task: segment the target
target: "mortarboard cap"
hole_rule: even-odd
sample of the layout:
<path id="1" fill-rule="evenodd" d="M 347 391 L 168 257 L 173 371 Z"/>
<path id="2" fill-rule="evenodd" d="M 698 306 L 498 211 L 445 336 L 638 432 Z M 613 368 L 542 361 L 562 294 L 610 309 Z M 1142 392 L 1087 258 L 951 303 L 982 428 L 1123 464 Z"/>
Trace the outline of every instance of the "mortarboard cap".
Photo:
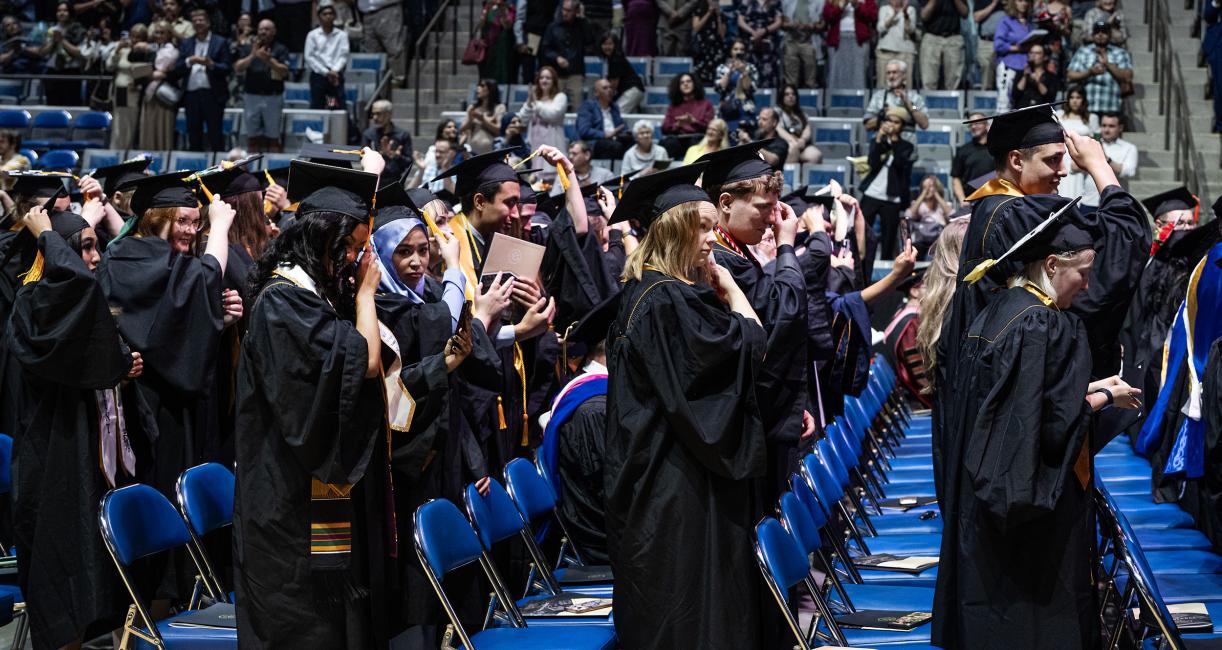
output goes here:
<path id="1" fill-rule="evenodd" d="M 1199 201 L 1185 186 L 1183 186 L 1158 194 L 1140 201 L 1155 219 L 1168 212 L 1176 210 L 1196 210 L 1199 206 Z"/>
<path id="2" fill-rule="evenodd" d="M 601 206 L 598 201 L 598 191 L 601 185 L 597 183 L 593 183 L 580 187 L 586 208 L 587 216 L 604 216 Z"/>
<path id="3" fill-rule="evenodd" d="M 706 188 L 725 185 L 729 183 L 763 177 L 771 176 L 776 170 L 761 158 L 759 152 L 772 143 L 773 139 L 768 139 L 727 148 L 707 153 L 700 157 L 697 162 L 708 162 L 701 185 Z"/>
<path id="4" fill-rule="evenodd" d="M 351 168 L 355 164 L 359 164 L 361 157 L 360 150 L 345 145 L 324 143 L 305 143 L 298 154 L 299 158 L 311 162 L 342 168 Z"/>
<path id="5" fill-rule="evenodd" d="M 617 317 L 622 299 L 622 292 L 617 292 L 593 307 L 589 312 L 571 326 L 564 336 L 564 340 L 567 345 L 582 344 L 590 346 L 606 340 L 608 332 Z"/>
<path id="6" fill-rule="evenodd" d="M 297 212 L 299 216 L 318 211 L 336 212 L 362 220 L 366 220 L 374 206 L 379 175 L 358 170 L 337 168 L 331 165 L 295 160 L 291 164 L 288 191 L 289 202 L 300 202 Z"/>
<path id="7" fill-rule="evenodd" d="M 1024 264 L 1042 259 L 1052 254 L 1070 253 L 1088 248 L 1093 248 L 1095 236 L 1092 227 L 1087 224 L 1075 208 L 1082 198 L 1078 197 L 1073 199 L 1047 217 L 1011 246 L 1008 250 L 995 260 L 986 260 L 976 266 L 964 279 L 973 284 L 1003 260 L 1008 260 Z"/>
<path id="8" fill-rule="evenodd" d="M 989 117 L 970 119 L 962 123 L 967 124 L 988 120 L 992 120 L 987 137 L 987 148 L 995 160 L 1009 151 L 1065 141 L 1063 129 L 1052 109 L 1064 102 L 1055 102 L 1032 106 Z"/>
<path id="9" fill-rule="evenodd" d="M 147 169 L 151 163 L 151 159 L 140 157 L 114 165 L 96 168 L 90 175 L 102 184 L 104 194 L 110 196 L 124 183 L 139 179 L 144 177 Z"/>
<path id="10" fill-rule="evenodd" d="M 50 211 L 49 215 L 51 222 L 52 230 L 58 234 L 64 239 L 67 240 L 89 226 L 88 222 L 78 215 L 74 213 L 65 211 Z"/>
<path id="11" fill-rule="evenodd" d="M 257 177 L 248 171 L 250 164 L 262 157 L 260 153 L 252 156 L 233 163 L 223 163 L 215 168 L 199 172 L 196 180 L 208 188 L 208 190 L 224 199 L 235 197 L 250 192 L 260 192 L 263 188 Z"/>
<path id="12" fill-rule="evenodd" d="M 442 189 L 435 192 L 434 195 L 437 199 L 441 200 L 447 205 L 452 207 L 459 205 L 460 199 L 452 192 L 446 189 Z"/>
<path id="13" fill-rule="evenodd" d="M 647 228 L 658 217 L 675 206 L 692 201 L 711 201 L 707 193 L 694 183 L 702 173 L 707 174 L 707 163 L 698 161 L 693 164 L 677 167 L 636 178 L 627 185 L 622 198 L 618 204 L 612 217 L 613 223 L 636 218 L 642 228 Z"/>
<path id="14" fill-rule="evenodd" d="M 468 196 L 485 187 L 495 183 L 510 182 L 523 183 L 512 167 L 505 162 L 505 156 L 514 150 L 506 148 L 468 158 L 442 172 L 429 182 L 440 180 L 455 175 L 455 192 L 459 197 Z"/>
<path id="15" fill-rule="evenodd" d="M 376 202 L 379 209 L 388 208 L 394 206 L 409 206 L 410 200 L 404 185 L 406 173 L 398 179 L 392 182 L 385 182 L 378 187 L 376 194 Z"/>
<path id="16" fill-rule="evenodd" d="M 194 183 L 187 180 L 190 175 L 186 170 L 132 180 L 119 189 L 130 188 L 133 193 L 130 207 L 137 219 L 148 210 L 154 208 L 187 207 L 199 207 L 199 202 L 193 190 Z"/>
<path id="17" fill-rule="evenodd" d="M 895 285 L 894 289 L 899 292 L 905 294 L 918 284 L 922 282 L 928 266 L 916 269 L 906 277 L 901 280 Z"/>
<path id="18" fill-rule="evenodd" d="M 66 190 L 66 183 L 72 178 L 69 174 L 58 172 L 14 171 L 8 173 L 8 177 L 15 180 L 13 186 L 9 193 L 29 197 L 40 198 L 56 196 L 62 190 Z"/>
<path id="19" fill-rule="evenodd" d="M 567 198 L 565 193 L 554 195 L 542 195 L 537 197 L 537 203 L 536 214 L 542 213 L 554 217 L 558 216 L 560 211 L 565 207 Z"/>

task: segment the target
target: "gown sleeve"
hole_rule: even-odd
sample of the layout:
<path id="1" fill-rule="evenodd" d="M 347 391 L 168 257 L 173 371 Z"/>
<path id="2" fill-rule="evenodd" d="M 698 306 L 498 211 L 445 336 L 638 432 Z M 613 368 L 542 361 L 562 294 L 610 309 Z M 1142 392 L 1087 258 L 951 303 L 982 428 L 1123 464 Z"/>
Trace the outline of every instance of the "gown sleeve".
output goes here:
<path id="1" fill-rule="evenodd" d="M 17 295 L 10 323 L 13 352 L 26 371 L 54 383 L 86 389 L 112 388 L 121 381 L 129 370 L 132 362 L 123 345 L 106 299 L 92 274 L 80 258 L 57 233 L 48 232 L 39 237 L 38 244 L 44 255 L 43 279 L 22 288 Z"/>
<path id="2" fill-rule="evenodd" d="M 765 467 L 765 445 L 756 394 L 757 373 L 765 350 L 765 333 L 759 325 L 723 308 L 700 301 L 690 288 L 660 287 L 638 304 L 639 311 L 625 329 L 636 385 L 651 387 L 653 408 L 637 409 L 637 413 L 647 418 L 649 413 L 661 411 L 677 440 L 701 465 L 718 475 L 736 480 L 763 475 Z M 628 421 L 627 428 L 636 428 Z"/>
<path id="3" fill-rule="evenodd" d="M 827 360 L 834 354 L 834 344 L 831 333 L 832 313 L 827 297 L 828 275 L 830 268 L 831 242 L 826 233 L 819 233 L 808 239 L 806 252 L 799 260 L 807 290 L 807 317 L 808 349 L 810 357 L 814 360 Z"/>
<path id="4" fill-rule="evenodd" d="M 965 442 L 964 468 L 972 483 L 974 494 L 1005 527 L 1016 526 L 1052 512 L 1068 482 L 1078 481 L 1073 468 L 1087 440 L 1091 411 L 1083 390 L 1089 381 L 1090 360 L 1084 331 L 1078 319 L 1047 309 L 1033 309 L 1020 317 L 996 344 L 995 357 L 972 379 L 983 396 Z M 959 372 L 970 372 L 967 359 Z"/>
<path id="5" fill-rule="evenodd" d="M 367 342 L 351 323 L 340 319 L 317 294 L 288 284 L 274 282 L 264 289 L 255 306 L 244 343 L 243 362 L 251 366 L 241 374 L 256 383 L 269 409 L 274 431 L 280 434 L 302 466 L 322 482 L 339 484 L 354 483 L 362 477 L 378 441 L 386 431 L 380 425 L 385 417 L 382 378 L 366 378 Z"/>
<path id="6" fill-rule="evenodd" d="M 613 292 L 616 284 L 603 259 L 604 253 L 596 236 L 590 232 L 580 237 L 576 235 L 571 218 L 565 208 L 546 230 L 547 234 L 546 247 L 540 271 L 547 293 L 556 298 L 555 330 L 563 333 L 568 325 L 582 317 Z"/>

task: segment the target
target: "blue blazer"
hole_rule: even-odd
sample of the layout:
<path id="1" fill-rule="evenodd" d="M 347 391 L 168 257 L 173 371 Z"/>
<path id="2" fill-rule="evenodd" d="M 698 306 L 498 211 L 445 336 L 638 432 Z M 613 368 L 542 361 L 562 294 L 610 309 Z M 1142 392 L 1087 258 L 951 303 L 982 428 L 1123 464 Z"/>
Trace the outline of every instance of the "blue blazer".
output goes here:
<path id="1" fill-rule="evenodd" d="M 207 56 L 215 64 L 207 72 L 212 94 L 222 106 L 227 102 L 229 97 L 228 80 L 232 72 L 232 68 L 229 45 L 227 39 L 214 33 L 210 33 Z M 176 82 L 184 93 L 187 89 L 186 85 L 190 70 L 186 62 L 188 58 L 195 55 L 195 36 L 181 40 L 179 44 L 179 57 L 177 63 L 170 76 L 171 80 Z"/>
<path id="2" fill-rule="evenodd" d="M 597 100 L 591 99 L 583 102 L 578 111 L 576 126 L 578 137 L 583 140 L 600 140 L 606 137 L 604 129 L 601 108 Z M 617 104 L 612 102 L 610 108 L 613 124 L 617 127 L 625 124 Z"/>

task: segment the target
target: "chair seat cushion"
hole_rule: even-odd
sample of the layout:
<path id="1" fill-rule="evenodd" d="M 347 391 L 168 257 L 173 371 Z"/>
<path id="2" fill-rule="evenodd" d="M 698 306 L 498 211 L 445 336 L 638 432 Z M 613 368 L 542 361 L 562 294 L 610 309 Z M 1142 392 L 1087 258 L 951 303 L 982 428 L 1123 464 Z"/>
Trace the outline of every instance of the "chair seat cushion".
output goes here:
<path id="1" fill-rule="evenodd" d="M 1157 588 L 1166 603 L 1171 604 L 1197 602 L 1222 601 L 1222 575 L 1214 574 L 1197 574 L 1193 575 L 1177 574 L 1156 575 Z M 1122 589 L 1127 586 L 1127 574 L 1123 574 L 1117 578 L 1117 585 Z M 1216 614 L 1212 608 L 1210 612 L 1212 618 L 1222 613 L 1220 609 Z M 1216 627 L 1222 619 L 1215 619 Z"/>
<path id="2" fill-rule="evenodd" d="M 481 631 L 472 636 L 472 641 L 477 650 L 518 650 L 522 648 L 545 648 L 559 650 L 609 650 L 616 646 L 616 638 L 613 630 L 607 626 L 571 625 L 530 626 L 523 628 L 493 628 Z"/>
<path id="3" fill-rule="evenodd" d="M 1141 477 L 1110 477 L 1103 473 L 1104 482 L 1110 493 L 1114 496 L 1149 495 L 1151 488 L 1151 476 L 1148 474 Z"/>
<path id="4" fill-rule="evenodd" d="M 1156 576 L 1176 574 L 1189 575 L 1216 573 L 1222 573 L 1222 557 L 1208 550 L 1190 549 L 1191 550 L 1157 551 L 1145 553 L 1146 559 Z M 1106 565 L 1110 567 L 1111 560 L 1110 555 Z M 1222 623 L 1222 618 L 1217 619 Z"/>
<path id="5" fill-rule="evenodd" d="M 932 627 L 930 623 L 926 623 L 910 631 L 899 631 L 864 629 L 843 627 L 841 628 L 847 640 L 852 647 L 879 645 L 908 641 L 919 641 L 928 642 Z"/>
<path id="6" fill-rule="evenodd" d="M 845 584 L 845 590 L 856 609 L 908 610 L 913 611 L 932 611 L 934 589 L 927 587 L 861 584 Z"/>
<path id="7" fill-rule="evenodd" d="M 884 486 L 885 490 L 887 485 L 900 485 L 914 483 L 922 483 L 931 482 L 933 479 L 932 467 L 927 469 L 915 469 L 911 470 L 899 469 L 894 469 L 886 473 L 887 482 Z"/>
<path id="8" fill-rule="evenodd" d="M 175 620 L 197 613 L 194 611 L 187 611 L 157 622 L 157 628 L 168 648 L 188 650 L 232 650 L 237 647 L 237 629 L 225 629 L 194 627 L 176 627 L 172 625 Z M 132 635 L 137 650 L 154 650 L 154 646 Z"/>
<path id="9" fill-rule="evenodd" d="M 1175 529 L 1136 529 L 1138 543 L 1144 552 L 1183 550 L 1203 550 L 1211 548 L 1211 542 L 1199 531 L 1188 528 L 1179 528 Z"/>
<path id="10" fill-rule="evenodd" d="M 933 468 L 932 455 L 921 455 L 919 456 L 904 456 L 895 458 L 890 461 L 892 470 L 917 470 L 932 471 Z"/>
<path id="11" fill-rule="evenodd" d="M 870 521 L 880 536 L 911 533 L 940 534 L 943 529 L 941 516 L 925 520 L 920 519 L 920 513 L 906 512 L 898 513 L 871 516 Z"/>
<path id="12" fill-rule="evenodd" d="M 1171 510 L 1140 510 L 1125 513 L 1126 518 L 1134 529 L 1159 529 L 1190 528 L 1194 527 L 1194 520 L 1190 515 L 1178 508 Z"/>

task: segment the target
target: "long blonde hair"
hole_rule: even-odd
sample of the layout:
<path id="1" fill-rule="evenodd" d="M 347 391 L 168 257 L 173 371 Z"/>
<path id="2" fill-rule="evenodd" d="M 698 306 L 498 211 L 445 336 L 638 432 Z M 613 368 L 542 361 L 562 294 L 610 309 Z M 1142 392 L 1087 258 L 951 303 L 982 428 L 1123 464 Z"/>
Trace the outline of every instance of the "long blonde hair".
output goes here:
<path id="1" fill-rule="evenodd" d="M 936 350 L 942 327 L 944 316 L 954 294 L 959 264 L 960 251 L 969 222 L 969 217 L 951 219 L 930 249 L 932 261 L 923 279 L 923 291 L 921 301 L 921 314 L 917 332 L 917 346 L 925 362 L 926 376 L 931 378 L 935 376 L 933 370 L 936 364 Z"/>
<path id="2" fill-rule="evenodd" d="M 706 279 L 704 270 L 696 267 L 700 248 L 694 244 L 701 227 L 699 208 L 703 201 L 690 201 L 671 208 L 658 217 L 650 226 L 639 246 L 627 258 L 620 281 L 641 280 L 646 266 L 672 277 L 692 283 Z"/>

